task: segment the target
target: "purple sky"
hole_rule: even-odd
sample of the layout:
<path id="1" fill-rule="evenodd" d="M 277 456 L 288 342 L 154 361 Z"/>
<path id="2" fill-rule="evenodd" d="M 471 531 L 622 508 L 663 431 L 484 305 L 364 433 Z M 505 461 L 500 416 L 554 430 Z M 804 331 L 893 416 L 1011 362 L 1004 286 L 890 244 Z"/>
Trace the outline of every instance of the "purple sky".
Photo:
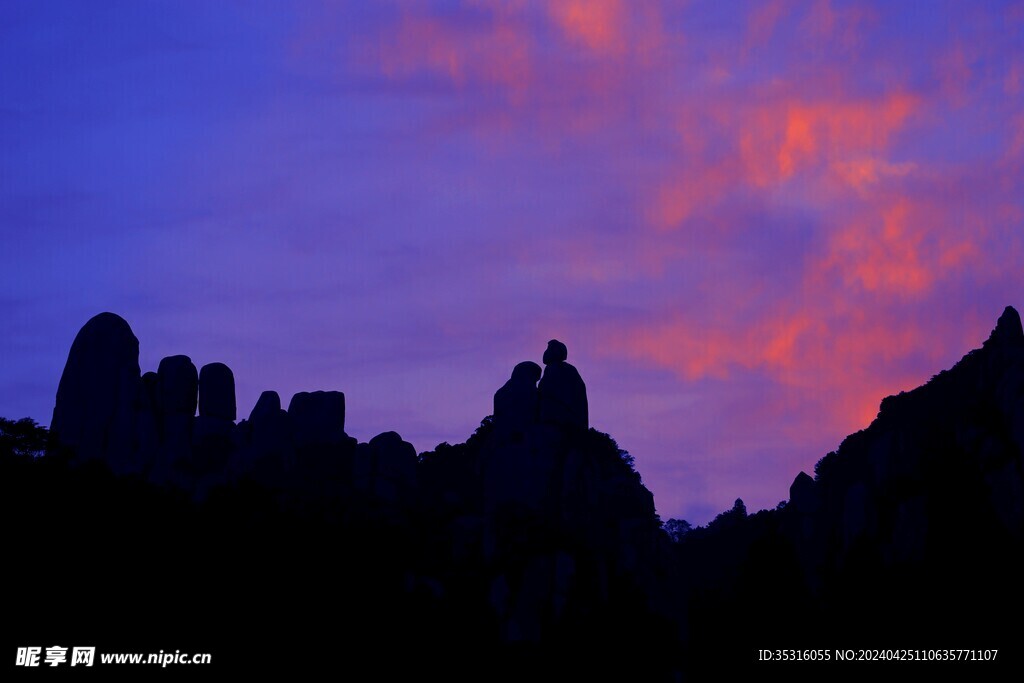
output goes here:
<path id="1" fill-rule="evenodd" d="M 240 416 L 247 415 L 260 391 L 340 389 L 348 396 L 348 432 L 362 440 L 393 428 L 421 449 L 464 440 L 491 409 L 493 393 L 520 360 L 539 360 L 548 338 L 560 338 L 588 385 L 592 424 L 631 451 L 662 516 L 705 522 L 741 496 L 753 510 L 785 500 L 793 477 L 872 419 L 882 396 L 918 385 L 983 341 L 1005 304 L 1022 305 L 1024 189 L 1024 4 L 996 2 L 657 2 L 590 0 L 371 3 L 151 2 L 3 2 L 0 17 L 0 415 L 49 421 L 57 384 L 74 335 L 90 316 L 107 309 L 126 317 L 139 338 L 144 371 L 171 353 L 227 363 L 236 373 Z"/>

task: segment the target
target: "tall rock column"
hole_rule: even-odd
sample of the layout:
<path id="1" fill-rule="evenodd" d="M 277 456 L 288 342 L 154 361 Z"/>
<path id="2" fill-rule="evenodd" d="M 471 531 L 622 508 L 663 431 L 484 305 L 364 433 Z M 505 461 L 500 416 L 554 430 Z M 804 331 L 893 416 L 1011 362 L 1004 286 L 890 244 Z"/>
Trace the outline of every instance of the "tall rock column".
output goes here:
<path id="1" fill-rule="evenodd" d="M 189 464 L 193 426 L 197 405 L 198 383 L 198 373 L 190 358 L 184 354 L 162 358 L 158 368 L 157 394 L 160 413 L 161 451 L 155 478 L 161 480 L 167 480 L 184 485 L 189 485 L 193 479 Z"/>
<path id="2" fill-rule="evenodd" d="M 104 459 L 116 473 L 138 470 L 135 455 L 135 403 L 140 386 L 139 343 L 127 322 L 113 313 L 105 312 L 91 318 L 79 332 L 72 345 L 58 388 L 51 426 L 51 430 L 57 442 L 71 450 L 78 460 Z"/>

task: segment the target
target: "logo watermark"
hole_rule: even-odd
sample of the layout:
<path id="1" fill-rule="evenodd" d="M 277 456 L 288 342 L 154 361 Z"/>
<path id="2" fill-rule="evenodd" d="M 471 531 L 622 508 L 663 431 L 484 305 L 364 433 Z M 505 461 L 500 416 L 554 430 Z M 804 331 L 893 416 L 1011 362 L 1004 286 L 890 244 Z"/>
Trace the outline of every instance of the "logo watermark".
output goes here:
<path id="1" fill-rule="evenodd" d="M 47 667 L 69 666 L 93 667 L 97 662 L 96 647 L 83 647 L 75 646 L 70 648 L 59 645 L 47 647 L 29 646 L 16 648 L 16 667 Z M 208 653 L 185 654 L 179 650 L 168 652 L 161 650 L 156 653 L 99 653 L 99 664 L 159 665 L 163 668 L 170 665 L 211 664 L 212 656 Z"/>

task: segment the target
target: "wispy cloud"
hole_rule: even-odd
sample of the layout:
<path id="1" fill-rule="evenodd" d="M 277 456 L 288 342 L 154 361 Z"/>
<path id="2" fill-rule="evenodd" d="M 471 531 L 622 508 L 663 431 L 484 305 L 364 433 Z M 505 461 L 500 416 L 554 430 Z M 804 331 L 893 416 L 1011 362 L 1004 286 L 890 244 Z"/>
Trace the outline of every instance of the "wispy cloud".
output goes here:
<path id="1" fill-rule="evenodd" d="M 189 353 L 198 361 L 226 360 L 235 367 L 242 414 L 262 389 L 339 388 L 349 393 L 350 430 L 362 439 L 395 428 L 422 449 L 466 437 L 517 360 L 538 356 L 548 338 L 563 336 L 591 389 L 594 422 L 632 450 L 664 516 L 684 515 L 699 523 L 740 495 L 754 508 L 785 497 L 790 478 L 871 419 L 883 395 L 918 384 L 982 340 L 1004 304 L 1019 302 L 1024 163 L 1024 4 L 991 2 L 935 6 L 829 0 L 718 3 L 603 0 L 412 2 L 408 3 L 194 6 L 165 15 L 126 10 L 98 15 L 26 5 L 2 9 L 0 204 L 8 248 L 0 254 L 1 314 L 23 332 L 1 340 L 0 414 L 48 417 L 66 346 L 76 327 L 98 310 L 115 309 L 134 323 L 148 366 L 165 353 Z"/>

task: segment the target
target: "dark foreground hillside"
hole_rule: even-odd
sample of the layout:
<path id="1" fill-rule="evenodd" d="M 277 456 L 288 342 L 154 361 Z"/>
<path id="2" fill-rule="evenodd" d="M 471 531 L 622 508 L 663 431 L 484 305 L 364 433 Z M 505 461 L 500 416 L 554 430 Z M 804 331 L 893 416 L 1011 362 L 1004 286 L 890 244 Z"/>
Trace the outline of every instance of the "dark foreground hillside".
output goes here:
<path id="1" fill-rule="evenodd" d="M 920 389 L 883 400 L 877 421 L 794 480 L 786 506 L 749 515 L 739 503 L 705 528 L 664 530 L 631 459 L 611 438 L 589 427 L 584 384 L 559 343 L 550 343 L 543 364 L 521 363 L 495 397 L 494 412 L 465 443 L 418 454 L 393 431 L 360 445 L 344 433 L 344 397 L 339 391 L 298 394 L 284 411 L 276 394 L 267 391 L 248 418 L 236 423 L 232 375 L 219 363 L 197 370 L 184 355 L 165 359 L 156 373 L 140 373 L 137 341 L 124 321 L 107 313 L 91 320 L 75 340 L 61 384 L 45 456 L 45 433 L 26 423 L 3 422 L 0 439 L 0 502 L 6 554 L 5 651 L 28 645 L 95 645 L 98 652 L 210 652 L 210 671 L 354 676 L 368 667 L 381 680 L 437 672 L 452 680 L 552 679 L 703 680 L 737 667 L 764 676 L 783 669 L 787 677 L 869 675 L 888 680 L 942 667 L 981 680 L 1021 666 L 1024 593 L 1024 335 L 1017 312 L 1007 308 L 988 342 Z M 804 658 L 817 649 L 835 659 L 836 650 L 894 650 L 901 658 L 976 657 L 948 650 L 1000 650 L 994 662 L 759 662 L 764 649 Z"/>

